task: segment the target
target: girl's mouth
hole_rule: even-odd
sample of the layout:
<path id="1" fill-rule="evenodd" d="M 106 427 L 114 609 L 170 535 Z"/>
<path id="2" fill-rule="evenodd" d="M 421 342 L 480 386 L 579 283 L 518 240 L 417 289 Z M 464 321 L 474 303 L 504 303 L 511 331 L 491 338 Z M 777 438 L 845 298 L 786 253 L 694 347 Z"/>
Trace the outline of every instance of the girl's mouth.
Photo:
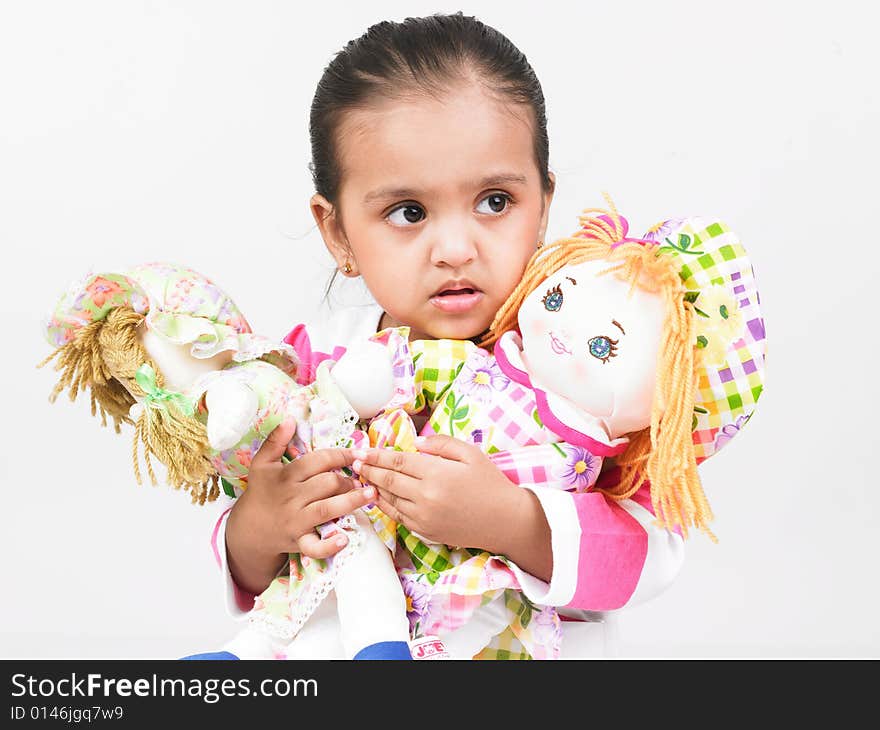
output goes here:
<path id="1" fill-rule="evenodd" d="M 431 297 L 430 302 L 442 312 L 446 312 L 450 314 L 459 314 L 470 311 L 482 301 L 485 294 L 478 289 L 469 282 L 448 282 Z"/>
<path id="2" fill-rule="evenodd" d="M 462 287 L 458 288 L 446 288 L 439 291 L 429 299 L 431 304 L 440 310 L 447 313 L 463 313 L 469 311 L 478 305 L 484 297 L 484 293 L 474 288 L 468 287 Z"/>

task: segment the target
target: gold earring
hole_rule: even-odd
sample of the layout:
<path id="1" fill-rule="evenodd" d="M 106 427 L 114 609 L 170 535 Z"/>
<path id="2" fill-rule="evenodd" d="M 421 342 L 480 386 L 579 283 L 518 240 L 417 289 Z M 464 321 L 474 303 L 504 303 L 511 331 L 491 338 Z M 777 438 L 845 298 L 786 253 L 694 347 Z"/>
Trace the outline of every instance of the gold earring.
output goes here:
<path id="1" fill-rule="evenodd" d="M 351 273 L 353 269 L 349 261 L 347 259 L 342 269 L 343 273 L 347 274 Z"/>
<path id="2" fill-rule="evenodd" d="M 536 248 L 539 249 L 543 247 L 544 243 L 541 239 L 537 243 L 537 244 Z"/>

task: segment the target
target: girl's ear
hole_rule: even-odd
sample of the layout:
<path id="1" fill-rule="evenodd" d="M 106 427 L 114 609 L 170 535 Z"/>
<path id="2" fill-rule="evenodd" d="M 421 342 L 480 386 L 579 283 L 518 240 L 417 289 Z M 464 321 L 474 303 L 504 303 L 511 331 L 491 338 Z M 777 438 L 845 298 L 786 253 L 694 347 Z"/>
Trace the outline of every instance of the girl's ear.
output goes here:
<path id="1" fill-rule="evenodd" d="M 547 172 L 551 182 L 549 190 L 544 193 L 544 201 L 541 219 L 539 224 L 538 241 L 546 241 L 546 231 L 548 223 L 550 206 L 555 192 L 556 182 L 556 178 L 554 172 Z"/>
<path id="2" fill-rule="evenodd" d="M 322 195 L 314 194 L 310 201 L 310 208 L 326 247 L 336 262 L 339 269 L 349 276 L 353 270 L 353 257 L 334 205 Z"/>

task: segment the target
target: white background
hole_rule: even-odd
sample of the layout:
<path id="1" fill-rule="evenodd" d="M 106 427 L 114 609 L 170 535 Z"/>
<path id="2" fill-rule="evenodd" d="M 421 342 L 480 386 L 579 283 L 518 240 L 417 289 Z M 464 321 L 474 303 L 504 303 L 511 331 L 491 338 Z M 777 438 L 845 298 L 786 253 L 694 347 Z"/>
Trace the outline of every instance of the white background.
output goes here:
<path id="1" fill-rule="evenodd" d="M 130 472 L 130 441 L 89 416 L 87 401 L 47 403 L 55 373 L 34 367 L 50 350 L 42 334 L 41 321 L 67 284 L 88 271 L 168 258 L 199 269 L 229 290 L 258 333 L 281 336 L 296 322 L 318 313 L 321 294 L 332 268 L 307 209 L 311 188 L 307 118 L 314 87 L 331 55 L 375 21 L 461 9 L 498 28 L 526 53 L 543 84 L 549 117 L 551 167 L 559 177 L 548 239 L 571 232 L 580 208 L 599 204 L 606 189 L 637 230 L 669 216 L 718 213 L 741 235 L 755 262 L 769 338 L 767 385 L 757 413 L 739 439 L 701 469 L 721 543 L 694 536 L 680 578 L 664 595 L 620 616 L 623 657 L 877 657 L 880 653 L 877 541 L 880 492 L 877 474 L 877 228 L 878 106 L 876 12 L 871 3 L 737 2 L 424 3 L 164 2 L 1 2 L 0 10 L 0 246 L 8 290 L 3 298 L 2 427 L 0 554 L 0 657 L 172 657 L 218 647 L 237 628 L 223 610 L 217 572 L 207 543 L 215 514 L 165 487 L 137 487 Z"/>

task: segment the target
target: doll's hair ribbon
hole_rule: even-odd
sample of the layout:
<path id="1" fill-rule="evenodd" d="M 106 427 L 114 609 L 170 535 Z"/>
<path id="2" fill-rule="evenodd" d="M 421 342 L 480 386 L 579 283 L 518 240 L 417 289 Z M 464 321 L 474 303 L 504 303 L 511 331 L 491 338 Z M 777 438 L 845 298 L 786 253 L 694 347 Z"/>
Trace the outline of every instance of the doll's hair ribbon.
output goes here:
<path id="1" fill-rule="evenodd" d="M 191 400 L 181 393 L 158 387 L 155 372 L 148 363 L 143 363 L 135 373 L 135 380 L 145 394 L 145 406 L 168 411 L 168 403 L 172 403 L 183 413 L 188 416 L 194 416 L 194 407 Z"/>

